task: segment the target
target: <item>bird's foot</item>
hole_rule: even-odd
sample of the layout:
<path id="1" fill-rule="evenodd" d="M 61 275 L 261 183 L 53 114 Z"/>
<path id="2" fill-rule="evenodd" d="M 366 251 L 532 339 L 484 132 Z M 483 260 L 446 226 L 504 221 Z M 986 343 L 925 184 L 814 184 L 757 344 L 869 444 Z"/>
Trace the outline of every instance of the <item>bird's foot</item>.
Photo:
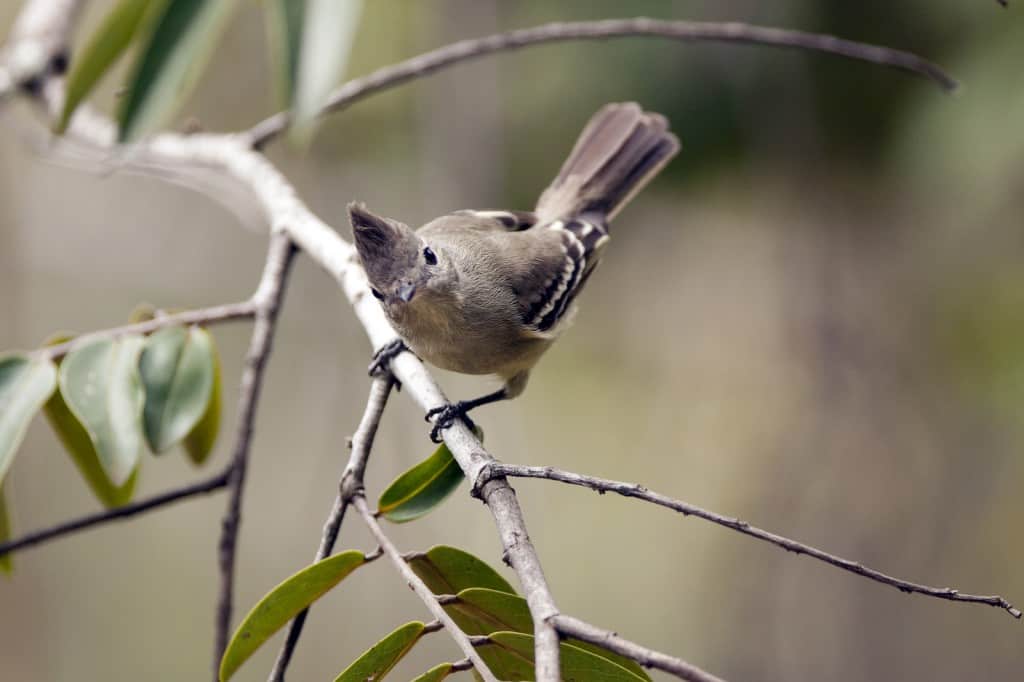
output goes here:
<path id="1" fill-rule="evenodd" d="M 368 374 L 372 377 L 378 377 L 391 373 L 391 361 L 400 354 L 407 351 L 411 352 L 408 347 L 402 339 L 394 339 L 383 346 L 375 352 L 372 360 L 368 368 Z M 397 391 L 401 389 L 401 383 L 396 379 L 394 379 Z"/>
<path id="2" fill-rule="evenodd" d="M 442 442 L 441 432 L 452 426 L 456 419 L 461 419 L 472 431 L 477 432 L 477 427 L 467 414 L 469 410 L 476 406 L 470 401 L 460 401 L 456 403 L 449 403 L 441 407 L 433 408 L 426 413 L 425 420 L 429 421 L 436 416 L 430 434 L 431 441 L 435 443 Z"/>

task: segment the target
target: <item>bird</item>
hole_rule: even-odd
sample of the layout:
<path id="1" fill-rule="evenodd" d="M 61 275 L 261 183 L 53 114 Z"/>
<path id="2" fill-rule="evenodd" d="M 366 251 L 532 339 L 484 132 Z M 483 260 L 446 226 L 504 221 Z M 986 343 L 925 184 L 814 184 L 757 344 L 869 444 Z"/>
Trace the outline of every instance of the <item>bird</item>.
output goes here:
<path id="1" fill-rule="evenodd" d="M 496 375 L 504 382 L 500 389 L 477 398 L 450 403 L 427 412 L 426 418 L 435 420 L 429 437 L 440 443 L 442 432 L 460 418 L 475 427 L 467 412 L 483 405 L 520 396 L 526 387 L 532 368 L 575 318 L 577 296 L 592 275 L 610 238 L 609 223 L 679 150 L 680 145 L 663 115 L 645 111 L 635 102 L 605 104 L 590 118 L 555 178 L 541 194 L 533 211 L 493 210 L 459 210 L 434 219 L 415 230 L 397 220 L 375 214 L 359 201 L 347 205 L 355 246 L 373 295 L 400 338 L 379 349 L 371 366 L 371 373 L 388 369 L 389 360 L 407 350 L 439 368 L 472 375 Z"/>

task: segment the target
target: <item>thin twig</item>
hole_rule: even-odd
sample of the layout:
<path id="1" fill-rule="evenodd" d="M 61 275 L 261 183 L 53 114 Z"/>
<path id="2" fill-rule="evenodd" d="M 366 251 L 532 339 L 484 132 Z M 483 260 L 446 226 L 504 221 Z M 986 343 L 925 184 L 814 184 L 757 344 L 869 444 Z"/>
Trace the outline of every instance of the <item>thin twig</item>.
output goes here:
<path id="1" fill-rule="evenodd" d="M 691 682 L 724 682 L 720 678 L 680 659 L 645 647 L 623 638 L 611 631 L 600 628 L 573 617 L 560 614 L 551 619 L 554 626 L 560 634 L 595 644 L 611 651 L 627 657 L 646 667 L 659 669 Z"/>
<path id="2" fill-rule="evenodd" d="M 4 543 L 0 544 L 0 557 L 7 554 L 47 542 L 81 530 L 113 521 L 129 518 L 185 499 L 219 490 L 227 485 L 228 470 L 204 480 L 179 487 L 127 505 L 83 516 L 59 523 L 51 527 L 32 532 Z"/>
<path id="3" fill-rule="evenodd" d="M 939 66 L 909 52 L 838 38 L 833 36 L 737 23 L 671 21 L 640 17 L 634 18 L 576 22 L 558 22 L 452 43 L 347 82 L 330 96 L 321 114 L 338 111 L 363 98 L 461 62 L 504 51 L 553 42 L 576 40 L 596 40 L 639 36 L 658 37 L 686 42 L 709 41 L 759 45 L 817 51 L 906 71 L 933 81 L 946 90 L 954 90 L 958 83 Z M 280 112 L 249 129 L 254 147 L 260 148 L 288 128 L 291 121 L 289 112 Z"/>
<path id="4" fill-rule="evenodd" d="M 353 495 L 362 491 L 364 473 L 379 424 L 394 382 L 391 374 L 374 378 L 362 419 L 351 441 L 351 453 L 339 483 L 339 491 L 324 527 L 320 544 L 314 561 L 324 560 L 332 553 L 349 503 Z M 284 642 L 268 679 L 272 682 L 283 682 L 287 668 L 301 635 L 309 609 L 307 608 L 298 614 L 291 622 Z"/>
<path id="5" fill-rule="evenodd" d="M 266 364 L 271 351 L 277 316 L 282 299 L 288 274 L 295 252 L 294 246 L 285 232 L 275 232 L 271 235 L 266 262 L 259 286 L 253 297 L 257 307 L 254 327 L 241 380 L 234 452 L 230 465 L 228 482 L 229 500 L 222 522 L 222 531 L 218 553 L 218 563 L 220 571 L 220 587 L 215 625 L 215 645 L 213 663 L 213 679 L 218 681 L 220 661 L 227 644 L 231 621 L 238 531 L 241 519 L 241 502 L 258 401 L 261 391 Z"/>
<path id="6" fill-rule="evenodd" d="M 151 320 L 82 334 L 67 342 L 39 349 L 36 353 L 41 357 L 56 359 L 62 357 L 72 350 L 99 338 L 114 338 L 129 334 L 148 334 L 161 329 L 178 325 L 206 325 L 251 318 L 256 314 L 257 304 L 253 300 L 213 306 L 206 308 L 158 316 Z"/>
<path id="7" fill-rule="evenodd" d="M 352 496 L 352 504 L 363 519 L 375 539 L 409 586 L 423 602 L 432 615 L 442 623 L 461 650 L 472 663 L 480 677 L 488 682 L 497 682 L 497 679 L 477 652 L 467 635 L 458 626 L 438 602 L 434 594 L 407 564 L 400 553 L 380 526 L 366 502 L 364 495 L 360 493 Z"/>
<path id="8" fill-rule="evenodd" d="M 485 468 L 477 482 L 482 484 L 490 477 L 521 477 L 551 480 L 588 488 L 600 493 L 611 492 L 627 497 L 636 498 L 677 511 L 687 516 L 691 515 L 770 543 L 791 552 L 808 556 L 841 569 L 895 588 L 905 593 L 915 593 L 946 600 L 983 604 L 1001 608 L 1017 619 L 1021 618 L 1021 611 L 1001 596 L 964 594 L 955 589 L 934 587 L 915 583 L 896 578 L 860 564 L 831 554 L 816 548 L 758 528 L 738 519 L 721 515 L 704 509 L 651 491 L 640 485 L 588 476 L 549 467 L 534 467 L 495 463 Z"/>

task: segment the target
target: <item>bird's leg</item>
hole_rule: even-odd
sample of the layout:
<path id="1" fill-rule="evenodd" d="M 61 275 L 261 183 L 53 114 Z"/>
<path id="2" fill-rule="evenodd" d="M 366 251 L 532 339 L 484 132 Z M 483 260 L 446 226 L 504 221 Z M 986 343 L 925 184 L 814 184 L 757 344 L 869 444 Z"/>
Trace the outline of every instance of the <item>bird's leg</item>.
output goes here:
<path id="1" fill-rule="evenodd" d="M 411 351 L 402 339 L 398 338 L 387 343 L 375 352 L 372 360 L 368 368 L 368 374 L 372 377 L 376 377 L 391 372 L 390 364 L 392 360 L 403 352 Z M 401 383 L 395 378 L 396 391 L 401 389 Z"/>
<path id="2" fill-rule="evenodd" d="M 427 412 L 425 419 L 429 421 L 436 416 L 430 435 L 431 440 L 435 443 L 441 443 L 441 432 L 451 426 L 456 419 L 462 419 L 471 430 L 476 430 L 475 423 L 466 415 L 469 411 L 483 405 L 511 398 L 507 389 L 504 387 L 494 392 L 475 399 L 455 402 L 447 404 L 441 407 L 433 408 Z"/>

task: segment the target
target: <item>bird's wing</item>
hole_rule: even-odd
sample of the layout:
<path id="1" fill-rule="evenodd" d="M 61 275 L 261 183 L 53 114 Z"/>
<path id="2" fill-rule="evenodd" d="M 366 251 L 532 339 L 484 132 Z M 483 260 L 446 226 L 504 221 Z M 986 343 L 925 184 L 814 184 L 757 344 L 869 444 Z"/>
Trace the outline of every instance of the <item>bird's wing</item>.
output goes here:
<path id="1" fill-rule="evenodd" d="M 518 248 L 516 263 L 528 263 L 530 267 L 518 267 L 508 274 L 510 284 L 516 293 L 522 320 L 527 327 L 542 334 L 549 332 L 568 316 L 572 309 L 572 303 L 596 265 L 599 253 L 609 238 L 603 226 L 578 218 L 568 221 L 559 221 L 520 233 L 509 233 L 501 240 L 508 242 L 506 246 L 511 252 Z"/>

